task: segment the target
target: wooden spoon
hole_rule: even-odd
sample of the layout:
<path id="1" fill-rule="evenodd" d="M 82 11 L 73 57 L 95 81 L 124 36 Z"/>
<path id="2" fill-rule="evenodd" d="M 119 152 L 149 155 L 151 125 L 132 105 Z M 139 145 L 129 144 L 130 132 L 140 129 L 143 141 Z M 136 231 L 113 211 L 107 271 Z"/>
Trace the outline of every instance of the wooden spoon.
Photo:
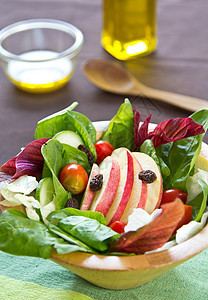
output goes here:
<path id="1" fill-rule="evenodd" d="M 92 83 L 99 88 L 108 92 L 125 95 L 142 96 L 150 98 L 164 102 L 189 111 L 194 111 L 206 108 L 208 109 L 208 100 L 204 100 L 188 96 L 155 89 L 149 87 L 143 84 L 136 79 L 125 69 L 113 62 L 109 61 L 96 59 L 93 59 L 86 62 L 83 67 L 83 72 L 86 78 Z"/>

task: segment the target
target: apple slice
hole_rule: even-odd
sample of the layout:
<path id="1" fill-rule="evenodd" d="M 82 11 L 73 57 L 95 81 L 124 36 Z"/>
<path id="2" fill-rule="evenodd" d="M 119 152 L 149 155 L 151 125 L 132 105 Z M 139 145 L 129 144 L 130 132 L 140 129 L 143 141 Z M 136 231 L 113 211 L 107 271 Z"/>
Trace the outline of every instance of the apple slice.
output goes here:
<path id="1" fill-rule="evenodd" d="M 90 210 L 95 211 L 101 212 L 105 217 L 114 200 L 116 194 L 120 179 L 120 168 L 118 162 L 115 160 L 110 156 L 107 156 L 102 162 L 99 167 L 100 167 L 100 172 L 103 176 L 103 181 L 102 188 L 98 191 L 95 192 L 95 196 L 91 205 Z"/>
<path id="2" fill-rule="evenodd" d="M 83 198 L 80 208 L 80 210 L 84 211 L 89 210 L 95 195 L 95 191 L 92 191 L 90 188 L 90 182 L 94 176 L 95 176 L 100 173 L 98 165 L 94 163 L 92 167 L 91 172 L 89 177 L 88 182 Z"/>
<path id="3" fill-rule="evenodd" d="M 137 206 L 144 209 L 150 214 L 154 211 L 153 210 L 157 208 L 160 204 L 162 196 L 163 188 L 162 176 L 161 175 L 160 170 L 155 161 L 148 155 L 144 153 L 138 152 L 134 152 L 132 153 L 140 164 L 143 170 L 149 170 L 153 171 L 156 175 L 156 180 L 151 183 L 147 183 L 143 182 L 146 186 L 147 191 L 146 189 L 145 197 L 142 198 L 139 202 Z"/>
<path id="4" fill-rule="evenodd" d="M 126 206 L 123 214 L 120 220 L 127 223 L 128 221 L 128 216 L 132 214 L 133 213 L 133 209 L 139 207 L 143 209 L 144 209 L 146 201 L 147 195 L 147 184 L 142 181 L 138 178 L 138 174 L 142 171 L 142 167 L 141 165 L 134 155 L 132 155 L 133 159 L 134 171 L 134 178 L 132 192 L 129 200 Z"/>
<path id="5" fill-rule="evenodd" d="M 106 220 L 108 225 L 109 225 L 116 221 L 120 220 L 122 216 L 130 198 L 133 186 L 134 178 L 134 171 L 133 158 L 131 154 L 128 149 L 124 148 L 119 148 L 115 150 L 114 150 L 111 156 L 114 159 L 119 163 L 120 169 L 120 180 L 117 192 L 114 200 L 106 216 Z"/>

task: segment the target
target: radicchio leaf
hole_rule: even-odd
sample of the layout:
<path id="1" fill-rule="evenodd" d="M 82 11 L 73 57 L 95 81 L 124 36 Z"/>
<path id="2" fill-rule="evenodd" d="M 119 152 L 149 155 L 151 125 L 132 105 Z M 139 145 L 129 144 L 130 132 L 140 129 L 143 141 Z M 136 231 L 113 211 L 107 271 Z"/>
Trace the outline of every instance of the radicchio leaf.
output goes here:
<path id="1" fill-rule="evenodd" d="M 152 140 L 155 148 L 163 144 L 179 140 L 185 138 L 198 135 L 203 133 L 205 132 L 203 126 L 198 124 L 195 122 L 190 118 L 176 118 L 174 119 L 169 119 L 158 124 L 154 130 L 154 131 L 150 132 L 148 138 Z"/>
<path id="2" fill-rule="evenodd" d="M 134 116 L 134 131 L 135 147 L 139 149 L 142 144 L 148 137 L 148 128 L 150 121 L 152 115 L 151 114 L 146 118 L 141 126 L 140 125 L 141 120 L 141 116 L 138 110 L 134 109 L 133 108 Z"/>
<path id="3" fill-rule="evenodd" d="M 137 110 L 133 109 L 134 113 L 134 131 L 135 147 L 139 149 L 143 142 L 147 139 L 151 139 L 153 142 L 155 148 L 163 144 L 176 141 L 182 139 L 189 137 L 194 136 L 201 134 L 205 132 L 203 126 L 198 124 L 190 117 L 186 118 L 179 118 L 169 119 L 158 124 L 152 132 L 148 133 L 148 129 L 150 121 L 151 115 L 146 118 L 141 126 L 140 125 L 141 118 L 140 114 Z"/>
<path id="4" fill-rule="evenodd" d="M 168 241 L 176 227 L 178 223 L 184 215 L 184 205 L 180 199 L 177 199 L 173 202 L 161 205 L 162 210 L 161 214 L 157 217 L 150 223 L 140 228 L 136 231 L 130 231 L 126 233 L 121 234 L 119 238 L 112 242 L 110 249 L 111 252 L 120 252 L 140 254 L 149 251 L 154 250 L 161 247 Z"/>
<path id="5" fill-rule="evenodd" d="M 24 175 L 36 176 L 40 174 L 41 174 L 43 166 L 44 159 L 41 153 L 41 149 L 42 145 L 46 143 L 49 139 L 48 138 L 44 138 L 42 139 L 36 140 L 28 144 L 18 155 L 2 165 L 0 170 L 5 173 L 12 175 L 12 179 L 16 179 Z"/>

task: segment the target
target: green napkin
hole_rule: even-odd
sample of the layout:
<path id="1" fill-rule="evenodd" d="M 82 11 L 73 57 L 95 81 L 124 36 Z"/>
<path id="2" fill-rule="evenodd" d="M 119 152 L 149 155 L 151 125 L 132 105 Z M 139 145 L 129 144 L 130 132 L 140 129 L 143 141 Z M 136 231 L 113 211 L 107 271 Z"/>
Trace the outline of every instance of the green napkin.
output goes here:
<path id="1" fill-rule="evenodd" d="M 9 255 L 0 251 L 0 299 L 6 300 L 10 299 L 14 300 L 19 299 L 39 299 L 79 299 L 119 300 L 150 299 L 158 300 L 161 299 L 170 299 L 193 300 L 208 299 L 208 249 L 190 260 L 142 286 L 129 290 L 107 290 L 93 285 L 49 260 L 30 257 L 21 257 Z"/>

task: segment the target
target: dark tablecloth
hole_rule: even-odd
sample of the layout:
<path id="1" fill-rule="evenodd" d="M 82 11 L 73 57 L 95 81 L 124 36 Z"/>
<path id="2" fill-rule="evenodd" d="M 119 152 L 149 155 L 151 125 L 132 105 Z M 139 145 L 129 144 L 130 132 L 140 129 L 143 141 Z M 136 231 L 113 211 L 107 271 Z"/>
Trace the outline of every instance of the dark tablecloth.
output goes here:
<path id="1" fill-rule="evenodd" d="M 13 1 L 0 0 L 0 29 L 14 22 L 32 18 L 54 18 L 72 23 L 83 31 L 85 39 L 84 46 L 80 55 L 76 71 L 69 84 L 62 89 L 53 93 L 40 95 L 31 95 L 18 90 L 10 83 L 0 68 L 0 127 L 1 131 L 0 142 L 0 148 L 1 152 L 0 163 L 4 162 L 17 153 L 22 146 L 32 140 L 37 121 L 46 116 L 67 106 L 74 101 L 79 101 L 78 110 L 88 116 L 92 121 L 109 119 L 113 116 L 124 99 L 124 96 L 106 93 L 92 86 L 85 78 L 82 73 L 82 65 L 87 59 L 100 58 L 115 60 L 101 47 L 100 36 L 102 25 L 102 2 L 97 0 L 56 0 L 17 0 Z M 159 44 L 156 52 L 151 55 L 127 63 L 127 67 L 142 81 L 148 85 L 160 89 L 189 95 L 208 100 L 208 86 L 207 82 L 208 74 L 208 2 L 204 0 L 158 0 L 158 34 Z M 173 117 L 185 117 L 189 115 L 189 111 L 184 111 L 163 103 L 133 97 L 129 97 L 135 107 L 139 109 L 143 119 L 152 112 L 152 122 L 158 122 Z"/>

